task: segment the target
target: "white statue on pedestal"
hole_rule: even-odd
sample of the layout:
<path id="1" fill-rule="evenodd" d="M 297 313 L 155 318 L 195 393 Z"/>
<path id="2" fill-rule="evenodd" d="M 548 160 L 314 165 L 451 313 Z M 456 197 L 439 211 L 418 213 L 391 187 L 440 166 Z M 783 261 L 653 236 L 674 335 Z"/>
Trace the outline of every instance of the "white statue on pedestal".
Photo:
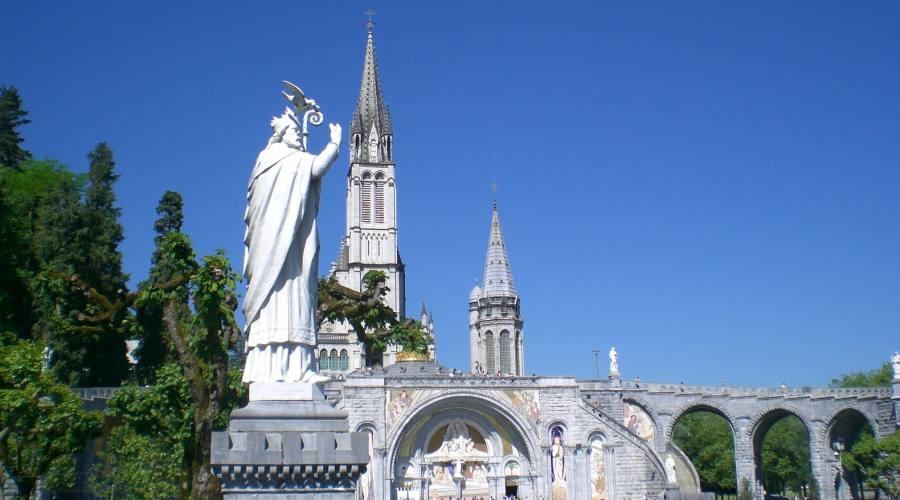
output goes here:
<path id="1" fill-rule="evenodd" d="M 245 316 L 248 353 L 243 378 L 244 383 L 290 382 L 315 384 L 327 381 L 327 377 L 318 375 L 314 353 L 317 342 L 316 322 L 319 240 L 316 221 L 319 203 L 321 181 L 337 157 L 341 140 L 341 126 L 330 123 L 330 141 L 318 156 L 306 152 L 306 115 L 301 123 L 294 111 L 287 109 L 282 115 L 272 119 L 273 134 L 266 147 L 259 155 L 250 178 L 247 196 L 244 275 L 249 282 L 242 310 Z M 294 96 L 284 95 L 294 103 L 297 112 L 317 113 L 311 120 L 314 124 L 321 123 L 321 115 L 315 102 L 304 97 L 298 89 L 286 83 Z"/>
<path id="2" fill-rule="evenodd" d="M 612 375 L 619 375 L 618 359 L 618 355 L 614 345 L 609 352 L 610 365 L 610 369 L 609 374 Z"/>

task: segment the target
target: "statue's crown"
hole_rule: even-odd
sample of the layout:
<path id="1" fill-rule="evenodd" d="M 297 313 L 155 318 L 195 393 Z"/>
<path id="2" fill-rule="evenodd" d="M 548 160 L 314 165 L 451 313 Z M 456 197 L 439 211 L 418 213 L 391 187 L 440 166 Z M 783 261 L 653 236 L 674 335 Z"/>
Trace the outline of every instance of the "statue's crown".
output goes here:
<path id="1" fill-rule="evenodd" d="M 277 135 L 282 135 L 288 128 L 294 127 L 299 129 L 300 125 L 296 118 L 295 114 L 288 108 L 285 108 L 285 110 L 281 116 L 273 117 L 271 123 L 273 130 Z"/>

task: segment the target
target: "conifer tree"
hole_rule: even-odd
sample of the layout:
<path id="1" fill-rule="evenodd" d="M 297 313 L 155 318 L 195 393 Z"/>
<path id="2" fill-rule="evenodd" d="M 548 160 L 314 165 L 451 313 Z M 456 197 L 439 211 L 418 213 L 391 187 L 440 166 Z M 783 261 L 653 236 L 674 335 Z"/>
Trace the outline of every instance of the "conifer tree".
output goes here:
<path id="1" fill-rule="evenodd" d="M 135 354 L 138 360 L 136 371 L 138 382 L 144 385 L 155 383 L 156 371 L 166 362 L 175 360 L 172 356 L 167 355 L 162 308 L 153 304 L 137 310 L 138 336 L 141 342 Z M 152 256 L 149 280 L 139 284 L 139 288 L 164 284 L 178 274 L 177 265 L 161 247 L 166 235 L 172 233 L 180 233 L 183 222 L 183 201 L 180 193 L 173 191 L 166 191 L 160 199 L 156 211 L 159 217 L 154 224 L 156 247 Z M 189 315 L 187 289 L 180 289 L 178 300 L 182 317 Z"/>
<path id="2" fill-rule="evenodd" d="M 22 140 L 17 129 L 31 122 L 24 117 L 28 114 L 23 108 L 21 98 L 16 88 L 2 86 L 0 90 L 0 164 L 17 169 L 20 162 L 30 158 L 30 153 L 21 147 Z"/>

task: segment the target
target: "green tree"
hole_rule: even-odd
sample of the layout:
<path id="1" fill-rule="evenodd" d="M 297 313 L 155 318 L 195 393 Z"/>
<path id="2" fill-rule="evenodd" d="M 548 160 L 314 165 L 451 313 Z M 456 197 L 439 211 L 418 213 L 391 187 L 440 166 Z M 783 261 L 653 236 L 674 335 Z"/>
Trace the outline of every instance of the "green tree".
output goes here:
<path id="1" fill-rule="evenodd" d="M 736 488 L 733 432 L 727 421 L 719 415 L 708 411 L 696 411 L 682 415 L 676 423 L 673 432 L 673 441 L 689 458 L 697 471 L 703 491 L 734 492 Z"/>
<path id="2" fill-rule="evenodd" d="M 60 238 L 51 238 L 51 233 L 69 239 L 78 226 L 70 224 L 58 229 L 58 224 L 62 219 L 79 213 L 82 179 L 57 162 L 28 160 L 21 163 L 18 170 L 0 171 L 0 211 L 4 222 L 0 228 L 0 293 L 0 330 L 14 332 L 21 338 L 31 338 L 35 321 L 43 317 L 40 311 L 36 311 L 33 301 L 32 280 L 50 262 L 58 263 L 62 254 L 72 254 L 66 245 L 58 242 Z M 74 205 L 64 206 L 58 199 L 65 192 L 73 192 Z"/>
<path id="3" fill-rule="evenodd" d="M 72 290 L 68 293 L 53 293 L 64 289 L 57 280 L 67 276 L 76 276 L 81 284 L 113 302 L 126 295 L 127 276 L 122 270 L 122 257 L 118 247 L 123 238 L 123 230 L 118 220 L 121 210 L 115 206 L 114 184 L 117 178 L 112 151 L 105 143 L 101 143 L 88 155 L 90 162 L 81 210 L 66 213 L 74 208 L 74 193 L 65 193 L 57 206 L 48 205 L 53 212 L 48 218 L 62 219 L 59 223 L 45 224 L 52 232 L 46 239 L 62 247 L 57 249 L 51 244 L 46 245 L 61 262 L 48 263 L 43 295 L 56 299 L 53 305 L 60 317 L 55 318 L 56 329 L 53 333 L 54 352 L 58 354 L 53 368 L 72 385 L 95 386 L 118 386 L 128 376 L 129 364 L 127 358 L 126 337 L 118 326 L 127 319 L 128 310 L 123 308 L 113 322 L 98 322 L 91 325 L 79 325 L 80 318 L 95 316 L 100 310 L 97 304 L 87 302 L 83 290 Z"/>
<path id="4" fill-rule="evenodd" d="M 849 451 L 842 454 L 842 464 L 845 469 L 859 473 L 864 479 L 864 486 L 887 495 L 892 499 L 900 498 L 900 431 L 896 431 L 878 442 L 871 433 L 864 433 L 856 443 Z"/>
<path id="5" fill-rule="evenodd" d="M 178 496 L 182 498 L 220 498 L 219 486 L 210 469 L 211 438 L 213 430 L 225 428 L 231 410 L 244 396 L 238 372 L 229 370 L 228 350 L 237 343 L 240 333 L 235 323 L 233 313 L 237 306 L 235 287 L 237 276 L 221 251 L 197 262 L 189 240 L 183 233 L 173 231 L 163 237 L 161 243 L 162 254 L 173 266 L 175 273 L 172 279 L 162 284 L 147 283 L 136 292 L 126 294 L 113 303 L 93 288 L 83 288 L 88 299 L 103 309 L 96 317 L 82 318 L 86 322 L 94 324 L 115 317 L 118 311 L 128 308 L 160 307 L 162 311 L 166 339 L 186 387 L 186 400 L 172 402 L 168 409 L 143 403 L 139 391 L 126 391 L 115 408 L 128 408 L 132 404 L 151 411 L 149 418 L 158 422 L 149 428 L 165 429 L 174 436 L 184 435 L 183 430 L 172 422 L 190 421 L 182 457 Z M 142 426 L 130 425 L 129 430 L 123 431 L 122 439 L 126 441 L 130 431 L 152 438 L 156 434 L 139 431 Z M 181 298 L 186 293 L 190 298 L 190 314 L 184 315 Z M 158 384 L 172 384 L 172 377 L 164 373 Z M 113 450 L 119 456 L 127 455 L 127 451 Z"/>
<path id="6" fill-rule="evenodd" d="M 87 281 L 99 292 L 110 298 L 125 293 L 128 276 L 122 270 L 122 257 L 118 247 L 124 237 L 124 231 L 118 220 L 122 211 L 115 206 L 116 198 L 112 187 L 119 176 L 115 171 L 115 163 L 112 151 L 107 144 L 100 142 L 89 155 L 90 164 L 87 176 L 88 184 L 85 195 L 85 222 L 87 240 L 84 246 L 86 253 L 85 268 L 80 270 Z"/>
<path id="7" fill-rule="evenodd" d="M 19 134 L 18 128 L 31 122 L 26 117 L 28 113 L 23 108 L 22 101 L 18 91 L 15 87 L 0 86 L 0 165 L 15 169 L 18 168 L 20 162 L 30 158 L 30 153 L 21 147 L 23 140 Z"/>
<path id="8" fill-rule="evenodd" d="M 347 321 L 360 338 L 366 349 L 367 365 L 371 366 L 382 361 L 384 351 L 389 344 L 400 344 L 404 351 L 411 352 L 427 353 L 431 338 L 419 322 L 411 320 L 398 321 L 396 312 L 383 301 L 389 289 L 386 285 L 387 275 L 380 271 L 369 271 L 363 278 L 363 290 L 359 292 L 343 286 L 333 277 L 319 279 L 317 320 L 320 326 L 324 321 Z"/>
<path id="9" fill-rule="evenodd" d="M 136 374 L 139 383 L 146 385 L 152 383 L 158 368 L 164 363 L 173 360 L 172 356 L 167 356 L 168 350 L 165 344 L 165 336 L 162 308 L 157 306 L 148 305 L 137 310 L 137 336 L 141 342 L 135 353 L 137 359 Z M 177 266 L 163 250 L 162 244 L 167 234 L 180 232 L 183 222 L 183 201 L 179 192 L 166 191 L 160 199 L 156 209 L 158 217 L 154 224 L 156 246 L 151 259 L 151 267 L 148 280 L 141 283 L 139 287 L 164 284 L 173 278 L 178 274 Z M 180 315 L 185 318 L 189 314 L 187 290 L 181 290 L 178 297 Z"/>
<path id="10" fill-rule="evenodd" d="M 795 416 L 791 415 L 780 419 L 773 424 L 763 438 L 762 447 L 763 479 L 766 491 L 772 493 L 779 492 L 783 494 L 789 490 L 798 495 L 801 490 L 801 485 L 806 486 L 813 484 L 813 480 L 810 462 L 809 435 L 805 426 L 801 420 Z"/>
<path id="11" fill-rule="evenodd" d="M 153 385 L 143 388 L 132 385 L 125 386 L 110 400 L 108 413 L 122 423 L 111 431 L 110 439 L 99 455 L 100 463 L 92 478 L 92 485 L 96 494 L 104 497 L 137 498 L 175 498 L 179 491 L 187 489 L 183 483 L 187 477 L 183 465 L 192 440 L 193 410 L 187 382 L 177 364 L 167 364 L 160 369 Z"/>
<path id="12" fill-rule="evenodd" d="M 839 377 L 831 380 L 829 386 L 836 388 L 869 387 L 890 387 L 893 377 L 893 369 L 890 362 L 886 362 L 878 368 L 863 372 L 854 372 L 843 374 Z"/>
<path id="13" fill-rule="evenodd" d="M 99 431 L 100 421 L 99 414 L 83 411 L 83 401 L 67 387 L 56 380 L 50 371 L 43 369 L 41 344 L 22 340 L 7 340 L 0 348 L 0 459 L 8 476 L 15 482 L 18 498 L 29 499 L 38 478 L 43 478 L 49 490 L 73 487 L 75 480 L 75 459 L 88 439 Z"/>

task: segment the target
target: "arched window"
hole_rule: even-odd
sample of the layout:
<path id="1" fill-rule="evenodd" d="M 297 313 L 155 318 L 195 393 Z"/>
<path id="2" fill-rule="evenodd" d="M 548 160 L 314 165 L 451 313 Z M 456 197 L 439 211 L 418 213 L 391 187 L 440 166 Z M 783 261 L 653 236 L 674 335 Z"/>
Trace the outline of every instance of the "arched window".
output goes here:
<path id="1" fill-rule="evenodd" d="M 349 360 L 348 355 L 348 351 L 344 349 L 340 351 L 339 364 L 339 369 L 342 370 L 347 370 L 348 368 L 348 364 Z"/>
<path id="2" fill-rule="evenodd" d="M 510 372 L 510 335 L 507 330 L 503 330 L 500 334 L 499 340 L 500 358 L 500 369 L 503 374 L 506 374 Z"/>
<path id="3" fill-rule="evenodd" d="M 374 192 L 375 204 L 375 222 L 380 224 L 384 223 L 384 204 L 385 200 L 384 189 L 384 174 L 380 172 L 375 176 Z"/>
<path id="4" fill-rule="evenodd" d="M 337 370 L 338 368 L 338 354 L 336 349 L 332 349 L 330 352 L 330 369 L 333 370 Z"/>
<path id="5" fill-rule="evenodd" d="M 329 365 L 328 350 L 322 349 L 319 354 L 319 369 L 324 370 L 329 370 Z"/>
<path id="6" fill-rule="evenodd" d="M 362 222 L 372 222 L 372 191 L 373 185 L 371 173 L 365 172 L 362 177 L 362 182 L 360 187 L 361 191 L 361 218 Z"/>
<path id="7" fill-rule="evenodd" d="M 371 162 L 377 162 L 378 158 L 378 140 L 373 127 L 373 129 L 369 141 L 368 160 Z"/>
<path id="8" fill-rule="evenodd" d="M 359 134 L 354 134 L 354 154 L 356 158 L 359 158 L 360 146 L 361 139 Z"/>
<path id="9" fill-rule="evenodd" d="M 486 372 L 491 375 L 494 375 L 496 371 L 495 356 L 494 334 L 490 331 L 487 331 L 485 335 L 485 358 L 486 356 L 485 364 Z"/>
<path id="10" fill-rule="evenodd" d="M 521 333 L 518 331 L 516 331 L 514 346 L 515 358 L 515 374 L 519 375 L 522 371 L 522 366 L 520 356 L 520 345 L 521 337 L 520 339 Z"/>

